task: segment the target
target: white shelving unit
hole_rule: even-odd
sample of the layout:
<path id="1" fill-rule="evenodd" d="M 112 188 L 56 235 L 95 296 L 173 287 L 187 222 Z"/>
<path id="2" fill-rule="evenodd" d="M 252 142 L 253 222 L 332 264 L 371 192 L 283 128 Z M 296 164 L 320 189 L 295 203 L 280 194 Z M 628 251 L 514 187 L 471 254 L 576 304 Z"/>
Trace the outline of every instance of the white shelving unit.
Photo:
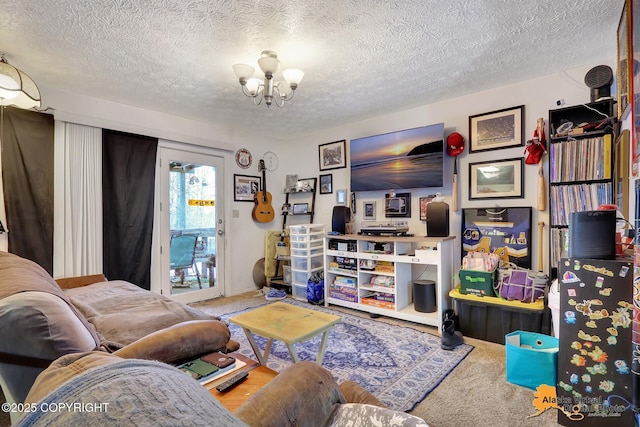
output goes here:
<path id="1" fill-rule="evenodd" d="M 451 288 L 453 269 L 453 242 L 455 237 L 395 237 L 351 235 L 324 236 L 324 254 L 325 306 L 332 304 L 437 327 L 440 333 L 443 311 L 452 307 L 449 294 Z M 435 280 L 436 286 L 436 300 L 437 310 L 431 314 L 415 311 L 413 301 L 413 281 L 421 279 Z M 375 293 L 382 294 L 382 300 L 372 300 L 371 295 Z M 381 283 L 371 283 L 373 276 Z"/>
<path id="2" fill-rule="evenodd" d="M 292 277 L 292 296 L 297 299 L 307 301 L 306 294 L 307 283 L 312 274 L 323 270 L 324 266 L 323 245 L 323 237 L 325 233 L 325 229 L 324 225 L 316 224 L 289 225 L 290 253 L 290 261 Z"/>

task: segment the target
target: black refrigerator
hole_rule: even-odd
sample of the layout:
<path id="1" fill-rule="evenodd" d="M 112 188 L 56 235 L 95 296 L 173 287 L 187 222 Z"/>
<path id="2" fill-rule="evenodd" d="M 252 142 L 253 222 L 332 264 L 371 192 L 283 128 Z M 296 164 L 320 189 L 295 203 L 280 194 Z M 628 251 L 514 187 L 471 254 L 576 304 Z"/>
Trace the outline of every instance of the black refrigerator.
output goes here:
<path id="1" fill-rule="evenodd" d="M 634 264 L 632 259 L 614 260 L 604 260 L 577 258 L 563 258 L 560 263 L 558 276 L 560 296 L 559 313 L 560 318 L 557 387 L 558 418 L 558 423 L 567 426 L 600 426 L 633 427 L 635 422 L 632 362 L 634 358 L 632 335 L 634 314 L 633 297 Z"/>

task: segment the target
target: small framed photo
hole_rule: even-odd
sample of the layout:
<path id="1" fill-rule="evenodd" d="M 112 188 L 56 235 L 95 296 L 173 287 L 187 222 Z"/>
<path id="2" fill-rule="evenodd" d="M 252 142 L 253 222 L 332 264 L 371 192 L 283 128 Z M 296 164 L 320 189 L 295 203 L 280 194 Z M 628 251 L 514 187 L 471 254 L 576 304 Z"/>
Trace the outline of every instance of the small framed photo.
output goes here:
<path id="1" fill-rule="evenodd" d="M 366 220 L 375 220 L 376 218 L 376 202 L 374 201 L 367 201 L 363 202 L 363 219 Z"/>
<path id="2" fill-rule="evenodd" d="M 319 170 L 321 171 L 335 169 L 346 168 L 346 140 L 342 140 L 319 145 Z"/>
<path id="3" fill-rule="evenodd" d="M 297 191 L 297 189 L 298 175 L 286 175 L 285 193 L 286 192 L 293 192 Z"/>
<path id="4" fill-rule="evenodd" d="M 346 205 L 347 201 L 347 190 L 345 189 L 340 189 L 342 190 L 337 190 L 336 197 L 336 203 L 339 205 Z"/>
<path id="5" fill-rule="evenodd" d="M 522 198 L 524 197 L 523 166 L 524 158 L 515 158 L 506 160 L 469 163 L 469 183 L 470 199 Z"/>
<path id="6" fill-rule="evenodd" d="M 234 201 L 241 201 L 254 202 L 254 195 L 260 191 L 261 185 L 261 178 L 258 176 L 252 176 L 246 175 L 234 174 Z"/>
<path id="7" fill-rule="evenodd" d="M 315 188 L 316 184 L 316 178 L 308 178 L 306 179 L 299 179 L 297 182 L 296 191 L 299 192 L 313 192 Z"/>
<path id="8" fill-rule="evenodd" d="M 307 203 L 297 203 L 293 204 L 293 213 L 294 215 L 307 214 L 309 213 L 309 204 Z"/>
<path id="9" fill-rule="evenodd" d="M 411 193 L 386 193 L 385 196 L 385 217 L 411 217 Z"/>
<path id="10" fill-rule="evenodd" d="M 420 197 L 419 201 L 420 211 L 420 220 L 423 221 L 427 221 L 427 205 L 437 196 L 433 195 L 432 195 L 424 197 Z"/>
<path id="11" fill-rule="evenodd" d="M 483 151 L 521 146 L 524 145 L 523 129 L 524 113 L 524 105 L 515 107 L 499 110 L 472 116 L 469 117 L 469 140 L 470 144 L 469 149 L 471 153 Z"/>
<path id="12" fill-rule="evenodd" d="M 319 179 L 320 181 L 320 194 L 329 194 L 333 192 L 332 181 L 332 174 L 326 174 L 324 175 L 320 175 Z"/>

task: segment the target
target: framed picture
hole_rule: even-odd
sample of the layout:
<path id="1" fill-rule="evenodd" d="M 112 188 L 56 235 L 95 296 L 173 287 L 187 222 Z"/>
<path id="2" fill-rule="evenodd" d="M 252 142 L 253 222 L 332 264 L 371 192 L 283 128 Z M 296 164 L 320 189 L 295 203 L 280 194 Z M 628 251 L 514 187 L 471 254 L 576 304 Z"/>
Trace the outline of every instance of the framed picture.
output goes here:
<path id="1" fill-rule="evenodd" d="M 618 116 L 620 120 L 623 120 L 631 110 L 631 100 L 633 95 L 631 93 L 631 77 L 633 74 L 633 70 L 631 66 L 633 62 L 633 53 L 631 47 L 631 31 L 630 31 L 632 16 L 632 10 L 631 8 L 632 0 L 625 0 L 617 31 L 617 84 Z"/>
<path id="2" fill-rule="evenodd" d="M 411 217 L 411 193 L 386 193 L 385 196 L 385 217 Z"/>
<path id="3" fill-rule="evenodd" d="M 513 263 L 520 267 L 531 269 L 531 223 L 532 207 L 505 208 L 497 207 L 490 208 L 463 209 L 461 222 L 462 234 L 462 257 L 471 251 L 490 253 L 495 253 L 500 257 L 501 261 Z"/>
<path id="4" fill-rule="evenodd" d="M 257 176 L 242 175 L 238 174 L 234 174 L 234 201 L 241 201 L 254 202 L 254 195 L 259 192 L 262 184 L 261 181 L 261 177 Z"/>
<path id="5" fill-rule="evenodd" d="M 297 190 L 298 175 L 294 174 L 290 175 L 286 175 L 286 179 L 285 192 L 296 192 Z"/>
<path id="6" fill-rule="evenodd" d="M 299 214 L 305 214 L 309 213 L 309 204 L 307 203 L 296 203 L 294 204 L 293 205 L 293 213 L 294 215 Z"/>
<path id="7" fill-rule="evenodd" d="M 376 218 L 376 202 L 374 201 L 371 201 L 367 202 L 363 202 L 363 219 L 366 220 L 375 220 Z"/>
<path id="8" fill-rule="evenodd" d="M 333 192 L 332 183 L 332 174 L 326 174 L 324 175 L 320 175 L 320 194 L 329 194 Z"/>
<path id="9" fill-rule="evenodd" d="M 432 195 L 424 197 L 420 197 L 419 201 L 420 211 L 420 220 L 423 221 L 427 221 L 427 205 L 437 196 L 433 195 Z"/>
<path id="10" fill-rule="evenodd" d="M 337 190 L 336 197 L 336 203 L 339 205 L 346 205 L 347 194 L 347 190 L 345 189 L 341 189 L 343 190 Z"/>
<path id="11" fill-rule="evenodd" d="M 346 168 L 346 140 L 342 140 L 319 145 L 319 171 L 334 169 Z"/>
<path id="12" fill-rule="evenodd" d="M 308 178 L 306 179 L 299 179 L 297 182 L 296 188 L 296 192 L 313 192 L 316 185 L 316 178 Z"/>
<path id="13" fill-rule="evenodd" d="M 520 146 L 524 145 L 523 131 L 524 111 L 524 105 L 495 111 L 469 117 L 469 147 L 470 153 L 498 149 Z"/>
<path id="14" fill-rule="evenodd" d="M 524 198 L 523 167 L 523 158 L 514 158 L 505 160 L 469 163 L 469 185 L 470 199 L 520 198 Z"/>

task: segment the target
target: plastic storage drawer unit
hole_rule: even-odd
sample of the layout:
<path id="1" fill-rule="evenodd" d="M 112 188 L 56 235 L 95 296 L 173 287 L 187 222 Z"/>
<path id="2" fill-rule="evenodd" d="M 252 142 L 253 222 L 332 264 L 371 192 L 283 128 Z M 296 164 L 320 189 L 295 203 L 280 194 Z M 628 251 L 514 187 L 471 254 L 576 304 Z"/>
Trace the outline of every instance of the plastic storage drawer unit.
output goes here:
<path id="1" fill-rule="evenodd" d="M 453 289 L 449 294 L 454 301 L 456 310 L 459 320 L 460 332 L 466 336 L 501 344 L 505 344 L 505 335 L 518 330 L 536 332 L 549 335 L 550 329 L 550 320 L 549 309 L 545 307 L 543 298 L 533 303 L 524 303 L 517 301 L 509 301 L 496 297 L 481 297 L 461 294 L 458 289 Z"/>

